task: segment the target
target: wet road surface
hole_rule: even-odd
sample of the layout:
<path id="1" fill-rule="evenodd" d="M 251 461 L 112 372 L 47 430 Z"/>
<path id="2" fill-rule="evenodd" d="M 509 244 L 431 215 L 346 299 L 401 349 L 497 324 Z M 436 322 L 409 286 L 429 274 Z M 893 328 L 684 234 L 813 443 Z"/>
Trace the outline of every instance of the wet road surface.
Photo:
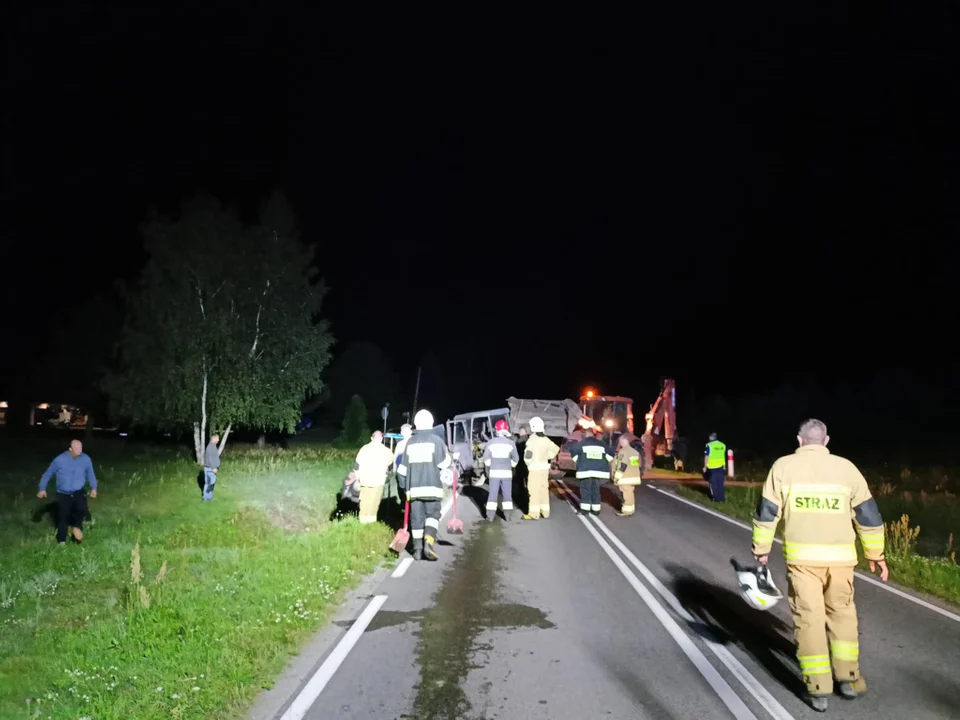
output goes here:
<path id="1" fill-rule="evenodd" d="M 708 514 L 647 484 L 638 491 L 638 513 L 629 519 L 614 516 L 615 498 L 605 489 L 601 518 L 575 516 L 563 498 L 576 499 L 576 482 L 553 484 L 553 514 L 548 521 L 487 523 L 473 504 L 461 498 L 459 510 L 466 527 L 465 535 L 441 535 L 440 562 L 412 564 L 401 578 L 387 577 L 371 592 L 388 598 L 305 717 L 314 720 L 330 718 L 479 719 L 540 718 L 558 720 L 593 718 L 771 718 L 835 717 L 880 720 L 960 717 L 960 623 L 863 581 L 855 583 L 860 620 L 862 668 L 871 691 L 853 704 L 834 697 L 825 716 L 813 712 L 797 697 L 802 688 L 793 654 L 792 625 L 785 601 L 768 614 L 751 611 L 736 594 L 729 558 L 749 559 L 749 531 Z M 777 549 L 771 557 L 776 582 L 786 588 L 782 557 Z"/>

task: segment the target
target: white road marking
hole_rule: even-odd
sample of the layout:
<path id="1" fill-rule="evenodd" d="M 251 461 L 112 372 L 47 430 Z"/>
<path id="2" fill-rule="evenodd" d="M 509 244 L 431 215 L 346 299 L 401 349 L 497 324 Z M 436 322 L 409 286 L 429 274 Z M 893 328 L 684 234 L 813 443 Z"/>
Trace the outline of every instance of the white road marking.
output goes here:
<path id="1" fill-rule="evenodd" d="M 930 610 L 956 622 L 960 622 L 960 615 L 947 610 L 901 590 L 884 583 L 858 570 L 855 574 L 857 578 Z M 670 492 L 656 488 L 657 492 L 735 525 L 752 532 L 752 527 L 723 514 L 700 505 Z M 782 544 L 782 539 L 774 537 L 774 541 Z"/>
<path id="2" fill-rule="evenodd" d="M 658 492 L 711 515 L 732 524 L 752 532 L 752 526 L 746 524 L 729 516 L 706 507 L 668 491 L 657 488 L 653 488 Z M 774 537 L 774 542 L 778 543 L 782 543 L 782 539 Z"/>
<path id="3" fill-rule="evenodd" d="M 387 599 L 388 595 L 377 595 L 371 601 L 307 684 L 300 692 L 287 710 L 282 716 L 280 720 L 301 720 L 312 706 L 379 610 Z"/>
<path id="4" fill-rule="evenodd" d="M 577 517 L 640 597 L 728 708 L 737 720 L 757 720 L 757 718 L 708 660 L 702 652 L 616 553 L 586 518 L 582 514 Z M 572 494 L 568 491 L 565 495 L 569 507 L 576 513 L 576 508 L 568 496 Z M 567 491 L 564 481 L 559 481 Z"/>
<path id="5" fill-rule="evenodd" d="M 413 563 L 414 561 L 412 557 L 403 558 L 394 571 L 391 575 L 391 578 L 401 578 Z"/>
<path id="6" fill-rule="evenodd" d="M 792 716 L 737 659 L 724 645 L 703 637 L 707 645 L 719 659 L 775 720 L 795 720 Z M 610 540 L 681 618 L 691 623 L 703 621 L 699 618 L 695 618 L 661 582 L 622 542 L 598 517 L 592 519 Z"/>

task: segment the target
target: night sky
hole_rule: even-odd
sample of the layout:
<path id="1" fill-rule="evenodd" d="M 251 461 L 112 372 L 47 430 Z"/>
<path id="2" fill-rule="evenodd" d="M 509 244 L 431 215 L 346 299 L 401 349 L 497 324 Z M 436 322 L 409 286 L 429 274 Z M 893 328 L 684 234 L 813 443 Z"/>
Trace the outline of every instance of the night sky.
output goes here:
<path id="1" fill-rule="evenodd" d="M 3 19 L 2 162 L 2 386 L 8 388 L 49 349 L 52 322 L 78 300 L 111 290 L 117 279 L 133 280 L 143 259 L 137 227 L 152 206 L 173 211 L 181 199 L 203 188 L 253 214 L 258 199 L 279 186 L 298 212 L 304 239 L 319 246 L 318 265 L 331 288 L 327 310 L 341 348 L 354 339 L 379 343 L 409 384 L 425 354 L 434 353 L 451 411 L 500 404 L 506 395 L 572 397 L 585 382 L 652 402 L 660 375 L 669 374 L 702 393 L 740 394 L 773 386 L 794 372 L 811 371 L 821 383 L 865 378 L 882 367 L 902 367 L 941 377 L 954 361 L 960 189 L 957 13 L 947 6 L 823 10 L 705 3 L 650 10 L 628 17 L 493 16 L 385 14 L 345 17 L 275 5 L 256 11 L 225 2 L 206 10 L 5 9 Z M 412 310 L 431 321 L 405 325 L 401 316 Z"/>

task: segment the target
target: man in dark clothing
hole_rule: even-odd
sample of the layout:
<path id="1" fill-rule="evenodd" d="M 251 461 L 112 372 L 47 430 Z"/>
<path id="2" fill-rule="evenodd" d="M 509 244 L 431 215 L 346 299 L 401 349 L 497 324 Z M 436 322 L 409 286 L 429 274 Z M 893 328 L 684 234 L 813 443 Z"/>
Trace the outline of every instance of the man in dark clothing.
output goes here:
<path id="1" fill-rule="evenodd" d="M 70 445 L 70 449 L 55 458 L 40 480 L 37 498 L 47 498 L 46 489 L 51 478 L 56 476 L 57 499 L 58 505 L 57 542 L 65 546 L 69 528 L 71 534 L 78 543 L 83 539 L 82 525 L 87 512 L 87 497 L 85 488 L 88 481 L 91 487 L 90 498 L 96 498 L 98 487 L 91 460 L 82 450 L 82 443 L 78 440 L 73 440 Z"/>
<path id="2" fill-rule="evenodd" d="M 600 484 L 610 480 L 610 463 L 615 459 L 609 448 L 597 436 L 599 429 L 591 422 L 584 422 L 583 438 L 571 446 L 570 452 L 573 460 L 576 464 L 576 475 L 580 489 L 580 514 L 592 513 L 599 516 L 601 507 Z"/>
<path id="3" fill-rule="evenodd" d="M 419 410 L 414 419 L 415 431 L 408 441 L 398 469 L 400 483 L 410 504 L 410 529 L 413 542 L 413 555 L 415 559 L 434 561 L 438 559 L 435 549 L 444 490 L 440 472 L 451 465 L 451 458 L 443 441 L 433 430 L 434 423 L 432 414 L 426 410 Z"/>
<path id="4" fill-rule="evenodd" d="M 213 434 L 207 447 L 204 454 L 204 475 L 205 481 L 202 496 L 202 501 L 212 501 L 214 488 L 217 479 L 220 462 L 220 455 L 217 445 L 220 439 L 219 434 Z"/>

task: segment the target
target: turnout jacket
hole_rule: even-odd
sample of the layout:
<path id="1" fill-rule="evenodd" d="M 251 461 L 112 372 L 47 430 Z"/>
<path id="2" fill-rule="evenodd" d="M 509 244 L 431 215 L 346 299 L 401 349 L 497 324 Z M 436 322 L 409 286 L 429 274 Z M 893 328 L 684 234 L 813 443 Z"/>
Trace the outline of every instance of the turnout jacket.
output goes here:
<path id="1" fill-rule="evenodd" d="M 513 479 L 513 470 L 519 462 L 519 454 L 515 443 L 511 438 L 498 436 L 487 442 L 483 453 L 482 460 L 488 471 L 489 479 Z"/>
<path id="2" fill-rule="evenodd" d="M 630 444 L 627 444 L 619 450 L 615 459 L 614 469 L 614 479 L 618 485 L 637 485 L 641 484 L 641 478 L 644 467 L 643 454 Z"/>
<path id="3" fill-rule="evenodd" d="M 371 441 L 362 447 L 357 455 L 353 469 L 357 476 L 362 487 L 378 487 L 385 484 L 387 472 L 394 460 L 392 452 L 381 441 Z"/>
<path id="4" fill-rule="evenodd" d="M 865 479 L 852 462 L 834 455 L 823 445 L 806 445 L 798 448 L 793 455 L 779 458 L 772 466 L 765 482 L 753 522 L 753 552 L 757 557 L 770 553 L 777 526 L 782 516 L 784 523 L 784 557 L 787 564 L 821 567 L 853 567 L 859 562 L 854 538 L 858 535 L 867 560 L 884 560 L 884 527 L 877 504 L 869 490 Z"/>
<path id="5" fill-rule="evenodd" d="M 536 433 L 528 438 L 525 444 L 524 461 L 528 471 L 538 471 L 549 470 L 551 461 L 556 457 L 560 449 L 557 445 L 542 433 Z"/>
<path id="6" fill-rule="evenodd" d="M 443 486 L 439 472 L 451 464 L 451 459 L 442 440 L 431 430 L 416 430 L 408 440 L 398 470 L 400 486 L 404 489 L 409 500 L 440 500 L 443 496 Z"/>
<path id="7" fill-rule="evenodd" d="M 591 479 L 610 480 L 610 463 L 615 459 L 605 443 L 591 435 L 586 435 L 585 437 L 571 446 L 570 451 L 573 460 L 576 464 L 576 479 Z"/>

